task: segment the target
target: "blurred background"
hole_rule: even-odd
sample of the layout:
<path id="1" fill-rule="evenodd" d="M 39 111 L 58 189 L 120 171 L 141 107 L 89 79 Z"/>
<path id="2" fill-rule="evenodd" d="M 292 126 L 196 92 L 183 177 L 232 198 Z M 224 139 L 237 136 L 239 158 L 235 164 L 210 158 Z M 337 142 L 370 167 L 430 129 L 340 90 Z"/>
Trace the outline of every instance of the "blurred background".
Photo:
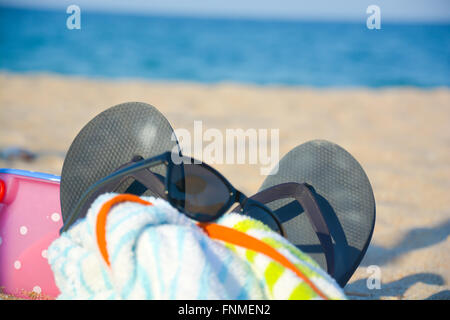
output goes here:
<path id="1" fill-rule="evenodd" d="M 346 288 L 351 298 L 376 299 L 450 299 L 450 197 L 450 2 L 446 0 L 346 0 L 342 1 L 264 0 L 195 1 L 183 0 L 70 0 L 0 0 L 0 167 L 24 169 L 60 174 L 65 154 L 78 131 L 98 113 L 114 105 L 129 101 L 142 101 L 156 106 L 168 119 L 174 128 L 192 129 L 194 120 L 202 120 L 204 129 L 280 129 L 280 158 L 294 147 L 311 139 L 327 139 L 339 144 L 356 157 L 366 171 L 374 189 L 377 206 L 377 222 L 372 243 L 363 262 Z M 235 186 L 250 195 L 257 191 L 265 177 L 259 174 L 259 165 L 216 165 Z M 367 267 L 373 263 L 382 267 L 382 289 L 370 290 L 366 287 Z M 70 4 L 80 8 L 80 29 L 67 27 L 74 22 Z M 372 5 L 378 6 L 380 28 L 369 28 L 377 17 L 367 8 Z"/>
<path id="2" fill-rule="evenodd" d="M 0 69 L 15 72 L 49 72 L 61 74 L 114 78 L 132 78 L 191 81 L 208 83 L 228 81 L 244 83 L 294 85 L 321 87 L 357 87 L 410 86 L 425 87 L 448 86 L 450 67 L 449 59 L 450 41 L 448 24 L 450 3 L 444 0 L 422 1 L 379 1 L 375 4 L 380 8 L 381 29 L 368 29 L 365 21 L 372 15 L 365 12 L 372 1 L 350 0 L 337 3 L 331 0 L 317 2 L 285 0 L 279 1 L 199 1 L 168 0 L 148 1 L 77 1 L 45 0 L 41 1 L 21 0 L 6 1 L 2 0 L 1 4 L 15 7 L 1 7 L 1 44 Z M 66 21 L 70 15 L 65 12 L 69 4 L 75 4 L 81 9 L 80 30 L 66 29 Z"/>

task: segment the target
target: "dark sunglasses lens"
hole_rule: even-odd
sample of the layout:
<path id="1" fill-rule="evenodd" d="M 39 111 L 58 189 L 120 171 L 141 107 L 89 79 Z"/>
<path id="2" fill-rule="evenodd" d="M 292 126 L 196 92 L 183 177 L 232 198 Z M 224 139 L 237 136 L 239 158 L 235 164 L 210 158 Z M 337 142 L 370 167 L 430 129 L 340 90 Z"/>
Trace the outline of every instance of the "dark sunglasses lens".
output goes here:
<path id="1" fill-rule="evenodd" d="M 270 212 L 262 207 L 254 205 L 253 205 L 246 209 L 248 210 L 243 212 L 244 215 L 249 216 L 255 219 L 260 221 L 269 227 L 274 231 L 280 233 L 281 233 L 281 231 L 279 225 L 275 219 L 272 212 Z"/>
<path id="2" fill-rule="evenodd" d="M 215 219 L 231 198 L 230 191 L 222 179 L 213 172 L 207 168 L 198 164 L 181 164 L 172 166 L 170 175 L 169 188 L 169 199 L 173 205 L 191 217 L 199 221 L 210 221 Z"/>

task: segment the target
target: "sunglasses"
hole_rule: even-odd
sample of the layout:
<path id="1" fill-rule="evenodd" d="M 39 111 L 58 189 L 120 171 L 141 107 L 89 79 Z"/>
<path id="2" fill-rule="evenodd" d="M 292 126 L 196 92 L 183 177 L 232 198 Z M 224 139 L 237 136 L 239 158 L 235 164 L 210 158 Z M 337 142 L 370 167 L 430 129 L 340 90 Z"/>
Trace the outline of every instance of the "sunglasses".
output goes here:
<path id="1" fill-rule="evenodd" d="M 237 206 L 242 214 L 247 214 L 260 220 L 274 230 L 284 236 L 284 231 L 280 222 L 271 210 L 259 201 L 249 198 L 231 185 L 227 179 L 216 170 L 208 165 L 193 158 L 179 155 L 171 152 L 166 152 L 160 155 L 147 159 L 137 156 L 127 163 L 121 166 L 111 174 L 92 185 L 82 196 L 66 220 L 60 232 L 66 231 L 80 218 L 84 217 L 93 201 L 101 194 L 108 192 L 130 193 L 140 195 L 148 191 L 153 195 L 167 200 L 171 205 L 190 218 L 200 222 L 210 222 L 216 220 L 228 211 L 236 203 L 240 204 Z"/>

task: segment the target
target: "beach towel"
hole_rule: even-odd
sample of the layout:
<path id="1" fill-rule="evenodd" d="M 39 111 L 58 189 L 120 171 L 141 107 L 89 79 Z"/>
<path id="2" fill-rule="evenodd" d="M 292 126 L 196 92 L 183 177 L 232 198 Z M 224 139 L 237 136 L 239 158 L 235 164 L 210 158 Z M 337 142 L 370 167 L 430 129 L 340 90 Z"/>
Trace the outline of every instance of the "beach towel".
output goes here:
<path id="1" fill-rule="evenodd" d="M 346 299 L 345 295 L 337 283 L 307 255 L 299 250 L 280 235 L 259 221 L 243 215 L 232 213 L 225 214 L 213 224 L 201 225 L 179 212 L 163 199 L 148 197 L 136 197 L 117 201 L 122 195 L 107 193 L 98 197 L 90 208 L 85 218 L 81 219 L 49 246 L 47 254 L 49 263 L 54 274 L 56 284 L 61 292 L 57 299 L 285 299 Z M 245 236 L 246 242 L 239 244 L 215 239 L 210 227 L 221 228 Z M 272 255 L 249 248 L 248 244 L 255 242 L 272 250 Z M 277 254 L 283 258 L 273 259 Z"/>

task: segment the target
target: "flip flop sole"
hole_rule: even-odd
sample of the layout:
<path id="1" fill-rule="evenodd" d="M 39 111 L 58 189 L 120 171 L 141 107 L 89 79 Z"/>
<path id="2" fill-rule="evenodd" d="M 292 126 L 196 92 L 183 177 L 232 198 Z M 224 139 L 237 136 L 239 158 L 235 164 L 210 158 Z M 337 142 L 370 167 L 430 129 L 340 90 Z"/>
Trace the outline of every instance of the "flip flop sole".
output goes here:
<path id="1" fill-rule="evenodd" d="M 63 221 L 67 221 L 69 214 L 85 191 L 94 183 L 112 173 L 120 166 L 132 160 L 133 157 L 138 155 L 147 158 L 158 155 L 167 151 L 178 151 L 178 142 L 172 139 L 173 129 L 165 117 L 154 107 L 148 104 L 137 102 L 130 102 L 117 105 L 106 110 L 99 114 L 83 127 L 72 143 L 65 158 L 62 170 L 60 188 L 60 198 Z"/>
<path id="2" fill-rule="evenodd" d="M 358 266 L 366 251 L 371 239 L 375 223 L 375 200 L 369 180 L 362 167 L 353 156 L 336 144 L 322 140 L 314 140 L 298 146 L 292 150 L 280 160 L 277 174 L 268 176 L 261 186 L 260 191 L 264 190 L 275 185 L 288 182 L 307 183 L 314 188 L 316 198 L 329 228 L 333 243 L 335 260 L 335 267 L 334 278 L 343 288 Z M 286 237 L 300 249 L 318 262 L 320 266 L 326 270 L 326 262 L 324 253 L 318 238 L 301 206 L 292 199 L 282 199 L 268 204 L 281 221 L 286 233 Z"/>

